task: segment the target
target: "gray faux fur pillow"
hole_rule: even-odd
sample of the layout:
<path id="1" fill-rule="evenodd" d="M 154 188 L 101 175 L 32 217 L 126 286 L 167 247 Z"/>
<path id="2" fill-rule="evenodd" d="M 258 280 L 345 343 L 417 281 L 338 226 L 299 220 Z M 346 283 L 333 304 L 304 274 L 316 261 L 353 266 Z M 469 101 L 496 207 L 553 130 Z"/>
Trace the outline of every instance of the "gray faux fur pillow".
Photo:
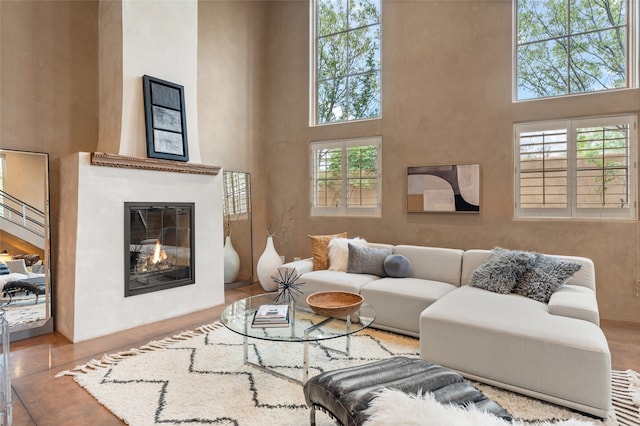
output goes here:
<path id="1" fill-rule="evenodd" d="M 548 303 L 551 296 L 563 284 L 576 272 L 581 268 L 580 264 L 565 261 L 545 255 L 539 254 L 535 265 L 525 273 L 512 292 L 544 303 Z"/>
<path id="2" fill-rule="evenodd" d="M 536 260 L 536 254 L 531 252 L 510 250 L 498 247 L 493 249 L 492 254 L 488 261 L 479 266 L 473 273 L 470 280 L 469 285 L 498 293 L 505 294 L 511 293 L 518 282 L 530 268 L 532 268 Z"/>

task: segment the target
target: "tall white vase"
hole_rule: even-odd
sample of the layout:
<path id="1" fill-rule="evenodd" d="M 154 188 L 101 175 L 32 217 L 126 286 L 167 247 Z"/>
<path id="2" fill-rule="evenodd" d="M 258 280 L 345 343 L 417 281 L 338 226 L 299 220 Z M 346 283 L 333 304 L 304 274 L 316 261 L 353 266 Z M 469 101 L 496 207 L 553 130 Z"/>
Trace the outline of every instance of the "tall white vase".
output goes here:
<path id="1" fill-rule="evenodd" d="M 259 282 L 265 291 L 274 291 L 278 289 L 278 284 L 272 280 L 271 276 L 277 276 L 279 267 L 283 264 L 282 259 L 275 249 L 272 237 L 268 237 L 267 240 L 265 249 L 263 253 L 260 257 L 257 264 L 257 271 Z"/>
<path id="2" fill-rule="evenodd" d="M 226 236 L 226 238 L 223 252 L 224 254 L 224 282 L 225 284 L 234 282 L 238 275 L 240 267 L 240 259 L 238 254 L 235 250 L 232 244 L 230 236 Z"/>

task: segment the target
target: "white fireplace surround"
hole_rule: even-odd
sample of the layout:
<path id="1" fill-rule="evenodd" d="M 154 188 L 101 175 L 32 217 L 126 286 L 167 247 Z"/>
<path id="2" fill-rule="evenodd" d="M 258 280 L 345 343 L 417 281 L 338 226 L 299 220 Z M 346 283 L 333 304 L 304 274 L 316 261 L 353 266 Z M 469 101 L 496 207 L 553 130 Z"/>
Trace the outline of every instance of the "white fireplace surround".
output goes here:
<path id="1" fill-rule="evenodd" d="M 58 248 L 58 265 L 55 282 L 55 321 L 57 330 L 71 341 L 76 342 L 102 336 L 134 327 L 220 305 L 224 302 L 222 206 L 222 175 L 194 174 L 136 168 L 107 167 L 91 165 L 91 153 L 77 153 L 60 159 L 60 187 L 66 189 L 60 196 L 60 210 Z M 124 298 L 124 201 L 163 202 L 195 202 L 195 284 Z"/>
<path id="2" fill-rule="evenodd" d="M 74 343 L 222 304 L 224 300 L 223 251 L 222 174 L 209 174 L 213 166 L 201 165 L 198 128 L 198 0 L 140 2 L 136 0 L 99 2 L 99 128 L 97 149 L 103 153 L 77 153 L 59 159 L 60 180 L 58 244 L 54 286 L 55 306 L 54 319 L 57 330 Z M 138 202 L 195 202 L 195 284 L 124 298 L 124 205 L 125 201 Z M 142 78 L 146 74 L 184 86 L 190 163 L 158 161 L 146 157 L 146 146 Z"/>

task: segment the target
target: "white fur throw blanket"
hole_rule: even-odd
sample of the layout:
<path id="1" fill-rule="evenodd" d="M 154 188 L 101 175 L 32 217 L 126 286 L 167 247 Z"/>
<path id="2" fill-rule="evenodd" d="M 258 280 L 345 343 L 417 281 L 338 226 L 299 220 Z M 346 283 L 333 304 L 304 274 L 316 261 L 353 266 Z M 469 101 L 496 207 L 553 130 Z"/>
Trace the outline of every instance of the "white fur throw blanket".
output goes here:
<path id="1" fill-rule="evenodd" d="M 464 407 L 448 404 L 444 405 L 437 402 L 431 393 L 420 395 L 414 395 L 391 389 L 384 389 L 377 394 L 365 412 L 369 417 L 363 426 L 385 426 L 392 425 L 415 426 L 476 426 L 480 425 L 485 426 L 547 426 L 551 425 L 574 426 L 594 425 L 594 423 L 575 419 L 566 420 L 555 422 L 541 422 L 537 423 L 516 421 L 510 423 L 490 413 L 478 410 L 476 406 Z"/>

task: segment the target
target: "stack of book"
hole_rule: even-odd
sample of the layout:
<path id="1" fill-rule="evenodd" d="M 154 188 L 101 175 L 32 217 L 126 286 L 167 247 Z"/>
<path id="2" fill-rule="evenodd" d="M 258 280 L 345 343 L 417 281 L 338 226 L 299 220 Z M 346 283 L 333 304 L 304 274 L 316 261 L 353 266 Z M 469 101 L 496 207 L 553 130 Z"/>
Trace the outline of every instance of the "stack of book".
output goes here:
<path id="1" fill-rule="evenodd" d="M 261 305 L 256 312 L 251 326 L 255 328 L 278 327 L 287 327 L 289 323 L 289 318 L 288 305 Z"/>

